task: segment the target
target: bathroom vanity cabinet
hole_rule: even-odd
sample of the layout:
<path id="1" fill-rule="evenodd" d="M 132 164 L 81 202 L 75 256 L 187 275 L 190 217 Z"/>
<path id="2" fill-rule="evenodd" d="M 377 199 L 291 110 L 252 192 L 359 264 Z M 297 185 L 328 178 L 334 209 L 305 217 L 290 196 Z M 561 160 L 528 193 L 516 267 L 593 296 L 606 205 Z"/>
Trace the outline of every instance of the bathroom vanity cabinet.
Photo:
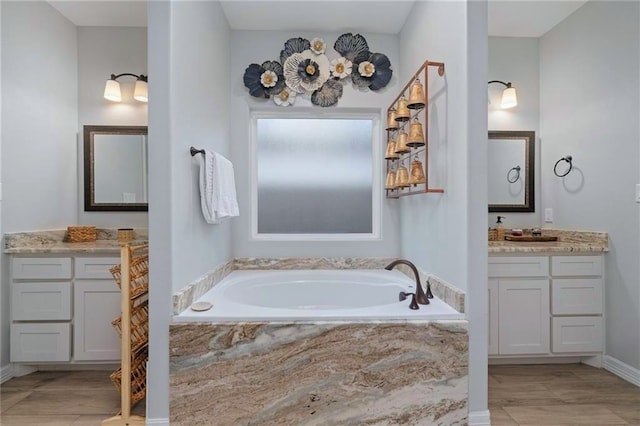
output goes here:
<path id="1" fill-rule="evenodd" d="M 600 253 L 579 254 L 549 253 L 537 253 L 530 255 L 516 255 L 498 254 L 489 256 L 489 355 L 495 358 L 546 357 L 569 356 L 583 357 L 601 355 L 604 349 L 603 323 L 604 303 L 603 289 L 604 255 Z"/>
<path id="2" fill-rule="evenodd" d="M 10 356 L 13 363 L 30 363 L 34 364 L 55 363 L 115 362 L 120 359 L 120 339 L 110 322 L 120 314 L 120 290 L 108 270 L 120 262 L 120 257 L 112 255 L 85 255 L 76 253 L 62 255 L 12 256 L 10 262 L 11 296 Z"/>

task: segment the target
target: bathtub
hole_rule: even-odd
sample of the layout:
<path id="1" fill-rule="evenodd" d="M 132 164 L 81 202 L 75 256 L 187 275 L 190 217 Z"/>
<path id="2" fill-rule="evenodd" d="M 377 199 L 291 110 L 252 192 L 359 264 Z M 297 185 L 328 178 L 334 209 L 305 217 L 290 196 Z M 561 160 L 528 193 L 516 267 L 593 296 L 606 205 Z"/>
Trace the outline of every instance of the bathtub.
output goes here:
<path id="1" fill-rule="evenodd" d="M 438 298 L 430 299 L 430 305 L 421 305 L 419 310 L 409 310 L 410 299 L 399 301 L 399 292 L 415 292 L 415 281 L 396 270 L 384 270 L 238 270 L 232 272 L 210 290 L 199 298 L 196 302 L 210 302 L 214 308 L 204 312 L 195 312 L 189 308 L 173 318 L 175 322 L 302 321 L 343 321 L 430 320 L 454 320 L 465 319 L 465 315 L 458 312 Z"/>

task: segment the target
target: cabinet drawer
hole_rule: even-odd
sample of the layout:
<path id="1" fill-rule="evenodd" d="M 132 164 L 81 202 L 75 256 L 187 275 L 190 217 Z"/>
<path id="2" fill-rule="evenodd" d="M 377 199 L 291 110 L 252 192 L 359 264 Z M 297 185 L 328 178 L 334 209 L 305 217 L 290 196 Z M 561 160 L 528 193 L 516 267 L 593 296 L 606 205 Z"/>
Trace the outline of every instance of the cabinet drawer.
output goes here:
<path id="1" fill-rule="evenodd" d="M 583 315 L 598 314 L 602 314 L 603 308 L 603 296 L 602 279 L 598 278 L 589 279 L 584 278 L 580 279 L 552 279 L 552 315 L 574 315 L 579 314 Z"/>
<path id="2" fill-rule="evenodd" d="M 552 319 L 552 352 L 557 353 L 580 352 L 603 352 L 603 340 L 602 317 L 557 317 Z"/>
<path id="3" fill-rule="evenodd" d="M 12 324 L 10 330 L 11 334 L 10 339 L 11 344 L 10 349 L 10 354 L 11 362 L 70 362 L 70 323 L 56 323 L 52 324 L 40 323 L 38 324 Z"/>
<path id="4" fill-rule="evenodd" d="M 70 279 L 72 275 L 71 272 L 71 258 L 21 258 L 17 257 L 12 259 L 12 267 L 11 271 L 13 279 Z"/>
<path id="5" fill-rule="evenodd" d="M 488 272 L 490 277 L 548 277 L 549 267 L 548 257 L 533 257 L 489 257 Z"/>
<path id="6" fill-rule="evenodd" d="M 75 278 L 94 279 L 112 279 L 112 275 L 109 271 L 110 268 L 120 263 L 120 257 L 102 257 L 88 258 L 79 257 L 75 259 Z"/>
<path id="7" fill-rule="evenodd" d="M 552 256 L 551 261 L 551 274 L 554 276 L 602 276 L 602 256 Z"/>
<path id="8" fill-rule="evenodd" d="M 11 288 L 12 320 L 23 321 L 50 320 L 70 320 L 72 316 L 71 309 L 71 282 L 22 282 L 20 283 L 12 283 Z"/>

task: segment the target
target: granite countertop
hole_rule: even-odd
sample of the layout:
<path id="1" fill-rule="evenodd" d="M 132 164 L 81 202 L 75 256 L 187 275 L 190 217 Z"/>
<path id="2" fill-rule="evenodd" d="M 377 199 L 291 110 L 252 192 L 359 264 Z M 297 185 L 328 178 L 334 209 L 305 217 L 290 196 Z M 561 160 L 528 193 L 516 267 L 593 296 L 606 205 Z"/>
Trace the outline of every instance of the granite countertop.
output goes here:
<path id="1" fill-rule="evenodd" d="M 48 253 L 61 254 L 86 253 L 93 254 L 112 254 L 119 255 L 120 249 L 125 243 L 120 243 L 117 239 L 117 229 L 111 229 L 97 228 L 97 240 L 93 242 L 71 243 L 65 241 L 66 230 L 58 230 L 12 233 L 5 234 L 4 254 L 44 254 Z M 132 245 L 144 244 L 148 242 L 148 233 L 146 229 L 134 229 L 134 240 L 125 244 Z"/>
<path id="2" fill-rule="evenodd" d="M 553 242 L 524 242 L 502 241 L 488 241 L 488 254 L 503 253 L 601 253 L 609 251 L 608 244 L 608 234 L 604 232 L 578 231 L 547 229 L 542 229 L 542 235 L 557 236 L 559 241 Z"/>

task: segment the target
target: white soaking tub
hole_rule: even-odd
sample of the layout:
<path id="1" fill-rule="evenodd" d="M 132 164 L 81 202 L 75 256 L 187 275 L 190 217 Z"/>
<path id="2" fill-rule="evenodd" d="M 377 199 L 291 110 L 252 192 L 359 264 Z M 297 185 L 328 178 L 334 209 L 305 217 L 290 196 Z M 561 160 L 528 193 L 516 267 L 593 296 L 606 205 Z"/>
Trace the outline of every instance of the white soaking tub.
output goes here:
<path id="1" fill-rule="evenodd" d="M 466 319 L 464 315 L 437 298 L 430 299 L 430 305 L 421 305 L 419 310 L 409 310 L 410 297 L 403 301 L 399 301 L 399 292 L 415 292 L 415 281 L 396 270 L 383 270 L 241 270 L 232 272 L 200 298 L 196 302 L 210 302 L 214 307 L 204 312 L 196 312 L 189 308 L 173 318 L 175 322 L 302 321 L 327 321 L 448 320 Z"/>

